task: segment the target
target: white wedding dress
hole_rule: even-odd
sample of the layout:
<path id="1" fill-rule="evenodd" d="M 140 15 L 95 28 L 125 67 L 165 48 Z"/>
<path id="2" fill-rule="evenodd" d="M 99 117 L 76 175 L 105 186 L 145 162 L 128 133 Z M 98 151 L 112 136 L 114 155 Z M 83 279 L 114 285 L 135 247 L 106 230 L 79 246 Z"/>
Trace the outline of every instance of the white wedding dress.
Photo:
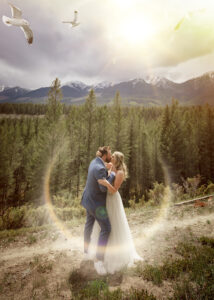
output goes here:
<path id="1" fill-rule="evenodd" d="M 106 206 L 111 226 L 111 231 L 105 253 L 104 262 L 105 267 L 107 272 L 112 274 L 117 271 L 121 270 L 122 268 L 127 266 L 129 267 L 133 265 L 136 261 L 143 260 L 136 252 L 132 237 L 128 223 L 120 194 L 117 192 L 111 195 L 108 191 L 106 201 Z M 92 260 L 95 257 L 98 240 L 100 229 L 100 227 L 97 221 L 95 221 L 91 237 L 91 241 L 89 247 L 88 253 Z"/>

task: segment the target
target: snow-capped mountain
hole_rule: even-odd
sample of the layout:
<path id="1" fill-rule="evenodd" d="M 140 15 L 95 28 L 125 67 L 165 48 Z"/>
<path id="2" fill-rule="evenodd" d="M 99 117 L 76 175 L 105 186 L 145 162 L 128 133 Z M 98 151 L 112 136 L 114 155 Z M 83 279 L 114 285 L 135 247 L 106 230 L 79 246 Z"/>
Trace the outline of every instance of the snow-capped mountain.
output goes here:
<path id="1" fill-rule="evenodd" d="M 88 89 L 89 86 L 84 83 L 80 81 L 72 81 L 68 82 L 64 84 L 63 85 L 63 86 L 67 86 L 71 88 L 80 89 L 85 90 L 83 89 Z"/>
<path id="2" fill-rule="evenodd" d="M 103 81 L 97 84 L 91 86 L 96 90 L 99 89 L 101 89 L 107 88 L 113 85 L 113 83 L 111 82 L 105 81 Z"/>
<path id="3" fill-rule="evenodd" d="M 145 82 L 147 82 L 142 78 L 137 78 L 129 80 L 131 81 L 133 86 L 138 85 L 136 84 L 141 84 Z"/>
<path id="4" fill-rule="evenodd" d="M 5 90 L 5 86 L 3 85 L 1 86 L 0 87 L 0 92 L 3 92 Z"/>
<path id="5" fill-rule="evenodd" d="M 2 91 L 0 93 L 0 100 L 2 100 L 1 103 L 4 100 L 9 100 L 7 99 L 11 100 L 16 99 L 20 97 L 22 97 L 30 90 L 19 87 L 15 86 L 17 87 L 6 87 L 2 88 Z"/>
<path id="6" fill-rule="evenodd" d="M 63 98 L 63 102 L 69 104 L 80 104 L 84 102 L 91 88 L 93 88 L 97 97 L 97 103 L 109 103 L 114 97 L 116 92 L 119 91 L 124 103 L 128 104 L 131 103 L 147 105 L 164 105 L 171 102 L 171 99 L 174 98 L 184 104 L 198 104 L 209 103 L 214 105 L 214 72 L 208 72 L 201 76 L 182 83 L 176 83 L 164 78 L 156 76 L 149 76 L 142 78 L 137 78 L 113 84 L 114 83 L 105 81 L 94 85 L 88 85 L 80 81 L 74 81 L 68 82 L 61 87 Z M 21 103 L 25 102 L 42 103 L 46 101 L 50 87 L 44 87 L 29 91 L 20 87 L 6 88 L 2 86 L 0 92 L 0 102 Z"/>
<path id="7" fill-rule="evenodd" d="M 172 82 L 167 79 L 166 78 L 152 75 L 149 75 L 144 78 L 145 82 L 154 86 L 161 87 L 165 87 L 170 83 Z"/>

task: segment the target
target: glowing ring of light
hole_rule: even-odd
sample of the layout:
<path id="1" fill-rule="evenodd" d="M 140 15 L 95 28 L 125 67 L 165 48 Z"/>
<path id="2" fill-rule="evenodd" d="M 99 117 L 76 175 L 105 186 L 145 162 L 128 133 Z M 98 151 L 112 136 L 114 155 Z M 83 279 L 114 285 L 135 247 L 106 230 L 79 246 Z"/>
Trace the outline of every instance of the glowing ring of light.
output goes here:
<path id="1" fill-rule="evenodd" d="M 53 157 L 53 158 L 49 164 L 48 165 L 45 173 L 44 186 L 44 195 L 45 203 L 46 203 L 50 218 L 61 232 L 67 237 L 65 238 L 71 239 L 72 237 L 72 236 L 69 230 L 64 223 L 59 219 L 54 211 L 54 210 L 51 199 L 50 192 L 50 180 L 51 172 L 56 160 L 57 156 L 60 152 L 59 150 Z"/>
<path id="2" fill-rule="evenodd" d="M 160 161 L 161 164 L 163 169 L 165 185 L 167 186 L 160 208 L 159 213 L 156 217 L 152 225 L 148 228 L 141 234 L 141 238 L 137 238 L 135 241 L 135 244 L 142 244 L 142 238 L 147 239 L 147 238 L 151 238 L 155 233 L 157 231 L 160 229 L 160 225 L 166 217 L 171 201 L 172 196 L 172 192 L 170 188 L 169 189 L 170 181 L 170 174 L 169 174 L 167 166 L 162 162 L 164 161 Z M 54 211 L 54 210 L 51 199 L 50 190 L 50 180 L 51 172 L 58 154 L 62 151 L 62 147 L 54 156 L 51 162 L 49 163 L 45 173 L 44 188 L 44 192 L 45 202 L 47 206 L 49 214 L 52 220 L 58 229 L 69 239 L 73 238 L 69 230 L 64 223 L 59 219 Z M 113 252 L 117 249 L 112 249 Z"/>

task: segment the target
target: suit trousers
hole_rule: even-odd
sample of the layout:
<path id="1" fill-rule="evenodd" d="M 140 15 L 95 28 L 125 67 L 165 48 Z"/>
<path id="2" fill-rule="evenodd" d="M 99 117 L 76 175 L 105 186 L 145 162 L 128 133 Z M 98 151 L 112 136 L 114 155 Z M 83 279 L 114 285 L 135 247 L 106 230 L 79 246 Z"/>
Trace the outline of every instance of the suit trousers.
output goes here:
<path id="1" fill-rule="evenodd" d="M 92 211 L 86 210 L 87 215 L 86 220 L 84 231 L 84 252 L 87 253 L 88 251 L 88 247 L 91 239 L 91 235 L 93 228 L 93 227 L 95 220 L 97 221 L 101 229 L 99 236 L 96 254 L 96 258 L 99 260 L 104 261 L 104 256 L 106 247 L 111 230 L 111 225 L 108 216 L 107 212 L 106 207 L 103 206 L 99 207 L 94 211 Z"/>

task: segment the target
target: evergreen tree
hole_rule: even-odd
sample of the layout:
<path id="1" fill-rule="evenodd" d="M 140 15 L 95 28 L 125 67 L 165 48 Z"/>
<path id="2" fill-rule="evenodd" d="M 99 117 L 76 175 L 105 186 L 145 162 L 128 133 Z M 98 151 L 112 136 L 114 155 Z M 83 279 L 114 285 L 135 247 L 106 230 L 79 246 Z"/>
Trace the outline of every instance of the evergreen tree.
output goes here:
<path id="1" fill-rule="evenodd" d="M 109 128 L 111 135 L 110 140 L 110 144 L 113 150 L 115 151 L 119 151 L 123 153 L 126 159 L 128 159 L 129 153 L 129 145 L 128 141 L 129 135 L 129 127 L 128 129 L 129 120 L 128 122 L 129 115 L 128 111 L 125 118 L 123 114 L 126 108 L 122 108 L 121 103 L 121 98 L 119 92 L 116 92 L 112 107 L 111 108 L 112 113 L 111 114 L 111 124 Z"/>
<path id="2" fill-rule="evenodd" d="M 86 145 L 85 149 L 85 153 L 86 171 L 88 168 L 88 166 L 92 158 L 95 156 L 96 148 L 95 140 L 96 134 L 95 127 L 96 129 L 96 99 L 95 94 L 93 89 L 91 89 L 84 105 L 84 117 L 85 141 L 85 145 Z"/>
<path id="3" fill-rule="evenodd" d="M 171 109 L 167 106 L 166 107 L 163 115 L 161 133 L 160 148 L 162 160 L 165 165 L 168 169 L 172 182 L 177 182 L 182 183 L 182 177 L 184 176 L 183 172 L 184 170 L 183 166 L 184 162 L 184 155 L 185 143 L 183 137 L 183 125 L 182 120 L 179 115 L 178 103 L 175 100 L 172 104 Z"/>
<path id="4" fill-rule="evenodd" d="M 65 122 L 63 118 L 63 107 L 61 102 L 62 94 L 60 88 L 60 81 L 56 78 L 53 82 L 51 86 L 50 90 L 48 94 L 48 100 L 47 111 L 44 119 L 40 125 L 40 129 L 38 139 L 37 137 L 39 147 L 38 148 L 38 154 L 36 158 L 36 164 L 34 188 L 33 187 L 35 197 L 39 198 L 43 192 L 41 188 L 43 184 L 44 176 L 46 168 L 50 164 L 57 163 L 59 153 L 62 154 L 67 148 L 66 132 L 65 127 Z M 51 184 L 51 192 L 58 190 L 54 183 L 59 182 L 55 179 L 56 175 L 58 178 L 61 168 L 58 168 L 52 172 L 50 186 Z"/>

